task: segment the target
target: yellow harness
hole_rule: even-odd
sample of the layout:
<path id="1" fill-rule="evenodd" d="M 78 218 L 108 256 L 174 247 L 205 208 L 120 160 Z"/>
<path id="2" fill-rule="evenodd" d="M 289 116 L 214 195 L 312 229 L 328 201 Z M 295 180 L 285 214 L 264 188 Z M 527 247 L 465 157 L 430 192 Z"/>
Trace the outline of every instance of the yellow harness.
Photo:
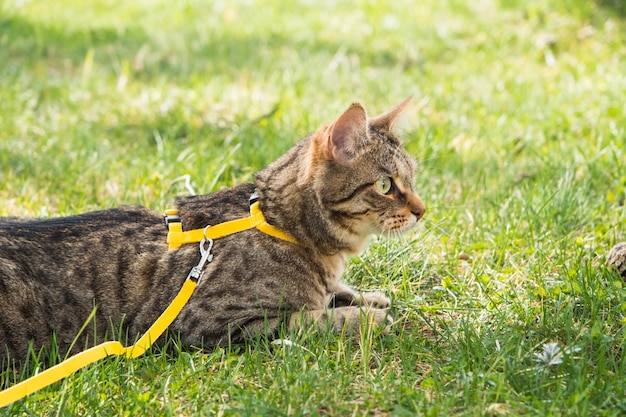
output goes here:
<path id="1" fill-rule="evenodd" d="M 167 237 L 167 241 L 170 250 L 177 248 L 184 244 L 201 242 L 204 239 L 217 239 L 232 234 L 254 228 L 256 228 L 264 233 L 292 243 L 298 243 L 295 239 L 280 229 L 273 226 L 268 223 L 258 206 L 259 204 L 254 195 L 251 199 L 250 212 L 250 216 L 199 229 L 187 231 L 183 231 L 178 214 L 176 209 L 165 210 L 166 223 L 170 229 Z"/>
<path id="2" fill-rule="evenodd" d="M 160 336 L 174 320 L 191 297 L 202 276 L 205 265 L 211 262 L 213 257 L 211 251 L 214 240 L 235 233 L 254 228 L 274 237 L 293 243 L 298 243 L 295 239 L 283 231 L 267 223 L 266 219 L 258 206 L 258 198 L 255 192 L 250 200 L 250 216 L 203 228 L 183 232 L 178 210 L 172 209 L 165 211 L 165 219 L 168 229 L 167 242 L 171 251 L 185 244 L 200 242 L 201 260 L 190 272 L 179 292 L 170 304 L 149 329 L 131 346 L 125 347 L 118 341 L 105 342 L 79 353 L 52 367 L 15 385 L 0 392 L 0 407 L 4 407 L 34 392 L 66 377 L 84 367 L 108 356 L 123 355 L 129 358 L 135 358 L 143 354 Z"/>

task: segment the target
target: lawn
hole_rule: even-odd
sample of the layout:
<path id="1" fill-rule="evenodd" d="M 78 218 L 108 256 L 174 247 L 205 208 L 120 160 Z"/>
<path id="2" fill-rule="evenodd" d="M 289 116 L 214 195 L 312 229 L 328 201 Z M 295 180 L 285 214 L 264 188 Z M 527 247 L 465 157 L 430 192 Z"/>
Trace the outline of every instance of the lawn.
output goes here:
<path id="1" fill-rule="evenodd" d="M 366 252 L 350 261 L 345 280 L 365 288 L 382 288 L 392 296 L 396 321 L 393 334 L 351 337 L 326 333 L 285 334 L 278 345 L 262 339 L 205 352 L 170 347 L 132 360 L 110 357 L 0 411 L 0 415 L 149 415 L 153 416 L 246 415 L 317 415 L 470 416 L 531 415 L 614 416 L 626 414 L 626 283 L 604 265 L 609 248 L 626 237 L 626 6 L 621 0 L 337 1 L 234 1 L 5 0 L 0 3 L 0 215 L 52 217 L 127 204 L 141 204 L 160 211 L 170 206 L 177 195 L 209 192 L 245 181 L 320 124 L 330 122 L 354 101 L 362 102 L 371 114 L 378 114 L 412 94 L 415 99 L 397 129 L 420 165 L 416 186 L 428 209 L 417 230 L 398 240 L 374 239 Z M 41 369 L 41 363 L 18 374 L 0 372 L 0 386 L 7 387 Z"/>

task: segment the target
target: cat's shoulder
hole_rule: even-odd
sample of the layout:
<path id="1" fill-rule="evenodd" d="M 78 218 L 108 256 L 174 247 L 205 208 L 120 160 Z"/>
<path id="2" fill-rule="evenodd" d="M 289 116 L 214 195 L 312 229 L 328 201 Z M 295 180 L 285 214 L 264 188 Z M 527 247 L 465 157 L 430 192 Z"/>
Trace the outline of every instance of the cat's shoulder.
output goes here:
<path id="1" fill-rule="evenodd" d="M 231 188 L 224 189 L 205 195 L 190 196 L 178 197 L 176 201 L 176 208 L 181 218 L 184 229 L 188 229 L 204 227 L 208 224 L 213 224 L 227 221 L 242 217 L 249 213 L 249 202 L 250 196 L 255 192 L 255 185 L 251 183 L 243 183 Z"/>

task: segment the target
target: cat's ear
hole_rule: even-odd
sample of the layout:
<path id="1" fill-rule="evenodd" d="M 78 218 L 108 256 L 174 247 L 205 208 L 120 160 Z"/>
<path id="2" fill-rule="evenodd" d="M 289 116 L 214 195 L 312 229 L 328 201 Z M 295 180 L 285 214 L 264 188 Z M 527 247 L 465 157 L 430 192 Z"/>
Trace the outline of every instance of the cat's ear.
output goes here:
<path id="1" fill-rule="evenodd" d="M 342 114 L 326 131 L 327 143 L 327 152 L 328 158 L 342 164 L 349 164 L 355 156 L 357 149 L 359 143 L 364 141 L 364 139 L 367 135 L 367 116 L 364 108 L 360 104 L 355 103 Z"/>
<path id="2" fill-rule="evenodd" d="M 398 105 L 384 113 L 378 116 L 369 119 L 369 125 L 374 128 L 379 129 L 385 130 L 391 132 L 393 125 L 401 113 L 407 106 L 411 101 L 413 97 L 411 96 Z"/>

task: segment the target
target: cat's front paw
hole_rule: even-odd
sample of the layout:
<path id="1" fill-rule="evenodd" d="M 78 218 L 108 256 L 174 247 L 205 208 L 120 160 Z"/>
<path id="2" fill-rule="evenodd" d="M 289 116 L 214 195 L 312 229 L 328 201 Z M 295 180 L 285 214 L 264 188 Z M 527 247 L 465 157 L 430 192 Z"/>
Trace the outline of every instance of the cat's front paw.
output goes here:
<path id="1" fill-rule="evenodd" d="M 351 335 L 355 335 L 367 333 L 374 331 L 384 334 L 388 334 L 391 330 L 393 319 L 388 308 L 380 308 L 369 306 L 346 306 L 334 308 L 315 310 L 306 310 L 295 313 L 291 316 L 289 323 L 289 327 L 302 329 L 314 324 L 322 329 L 330 327 L 333 331 L 339 333 L 345 333 Z"/>
<path id="2" fill-rule="evenodd" d="M 368 324 L 374 329 L 380 330 L 382 334 L 389 334 L 391 331 L 391 327 L 393 323 L 393 316 L 388 308 L 380 308 L 379 307 L 368 310 L 367 314 L 370 319 Z M 388 298 L 386 302 L 389 302 Z"/>
<path id="3" fill-rule="evenodd" d="M 383 293 L 378 291 L 376 292 L 366 292 L 361 295 L 361 305 L 364 306 L 371 307 L 375 309 L 386 309 L 390 307 L 391 303 L 389 298 Z"/>
<path id="4" fill-rule="evenodd" d="M 389 334 L 393 320 L 388 309 L 365 307 L 345 307 L 333 310 L 335 311 L 331 313 L 333 326 L 334 330 L 338 332 L 344 331 L 349 334 L 361 334 L 364 332 L 368 333 L 372 330 L 377 330 L 384 334 Z"/>

